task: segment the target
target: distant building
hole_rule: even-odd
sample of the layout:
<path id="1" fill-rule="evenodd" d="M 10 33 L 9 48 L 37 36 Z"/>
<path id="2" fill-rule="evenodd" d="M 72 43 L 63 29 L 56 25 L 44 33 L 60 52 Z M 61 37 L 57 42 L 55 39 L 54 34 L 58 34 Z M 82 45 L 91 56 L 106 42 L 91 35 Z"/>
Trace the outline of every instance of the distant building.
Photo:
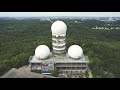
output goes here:
<path id="1" fill-rule="evenodd" d="M 99 21 L 103 21 L 109 23 L 116 21 L 116 19 L 114 19 L 111 17 L 108 18 L 110 19 L 103 20 L 103 19 Z"/>

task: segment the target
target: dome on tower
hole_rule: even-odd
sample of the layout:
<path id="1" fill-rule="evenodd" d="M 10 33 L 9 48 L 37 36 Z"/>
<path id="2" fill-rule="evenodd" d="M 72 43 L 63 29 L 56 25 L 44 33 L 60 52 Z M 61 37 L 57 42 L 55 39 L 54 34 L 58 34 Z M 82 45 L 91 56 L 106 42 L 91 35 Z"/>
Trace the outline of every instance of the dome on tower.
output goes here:
<path id="1" fill-rule="evenodd" d="M 59 35 L 66 34 L 67 28 L 66 24 L 62 21 L 57 20 L 57 21 L 54 22 L 51 27 L 52 34 Z"/>
<path id="2" fill-rule="evenodd" d="M 44 45 L 39 45 L 35 50 L 35 56 L 40 59 L 46 59 L 50 54 L 50 48 L 49 50 L 48 46 Z"/>
<path id="3" fill-rule="evenodd" d="M 75 59 L 79 59 L 83 54 L 83 52 L 82 48 L 78 45 L 73 45 L 71 46 L 70 46 L 68 50 L 68 54 L 71 58 Z"/>

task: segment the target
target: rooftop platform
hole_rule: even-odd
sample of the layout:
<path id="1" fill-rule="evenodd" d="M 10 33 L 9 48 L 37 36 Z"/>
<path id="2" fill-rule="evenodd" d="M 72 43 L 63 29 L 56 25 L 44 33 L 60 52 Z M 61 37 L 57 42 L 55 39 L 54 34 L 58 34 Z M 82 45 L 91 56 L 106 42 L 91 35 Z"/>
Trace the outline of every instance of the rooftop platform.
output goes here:
<path id="1" fill-rule="evenodd" d="M 68 56 L 68 54 L 67 54 L 64 56 L 56 56 L 56 57 L 52 55 L 52 52 L 49 57 L 46 59 L 42 60 L 38 59 L 35 55 L 29 59 L 29 63 L 41 63 L 48 62 L 61 63 L 89 63 L 89 61 L 88 56 L 82 55 L 82 57 L 81 58 L 76 60 L 77 59 L 73 59 Z"/>

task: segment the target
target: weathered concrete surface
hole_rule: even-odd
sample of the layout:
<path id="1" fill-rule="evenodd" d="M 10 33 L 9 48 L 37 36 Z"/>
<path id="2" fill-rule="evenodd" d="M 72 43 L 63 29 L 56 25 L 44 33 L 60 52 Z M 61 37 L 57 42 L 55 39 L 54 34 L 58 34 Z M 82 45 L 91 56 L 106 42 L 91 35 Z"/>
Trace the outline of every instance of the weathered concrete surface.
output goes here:
<path id="1" fill-rule="evenodd" d="M 47 75 L 43 75 L 38 73 L 32 72 L 30 71 L 29 66 L 24 66 L 18 69 L 14 68 L 13 68 L 6 73 L 0 77 L 1 78 L 55 78 L 55 77 Z"/>

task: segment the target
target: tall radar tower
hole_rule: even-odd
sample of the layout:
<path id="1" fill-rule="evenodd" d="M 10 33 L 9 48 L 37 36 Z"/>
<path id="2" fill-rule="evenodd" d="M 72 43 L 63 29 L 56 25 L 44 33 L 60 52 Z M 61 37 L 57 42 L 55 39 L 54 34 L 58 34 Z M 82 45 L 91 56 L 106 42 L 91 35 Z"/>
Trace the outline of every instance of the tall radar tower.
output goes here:
<path id="1" fill-rule="evenodd" d="M 66 24 L 62 21 L 58 21 L 58 20 L 54 22 L 51 27 L 52 35 L 52 41 L 53 53 L 55 56 L 58 55 L 64 55 L 66 51 L 65 48 L 66 50 L 66 34 L 67 28 Z"/>

